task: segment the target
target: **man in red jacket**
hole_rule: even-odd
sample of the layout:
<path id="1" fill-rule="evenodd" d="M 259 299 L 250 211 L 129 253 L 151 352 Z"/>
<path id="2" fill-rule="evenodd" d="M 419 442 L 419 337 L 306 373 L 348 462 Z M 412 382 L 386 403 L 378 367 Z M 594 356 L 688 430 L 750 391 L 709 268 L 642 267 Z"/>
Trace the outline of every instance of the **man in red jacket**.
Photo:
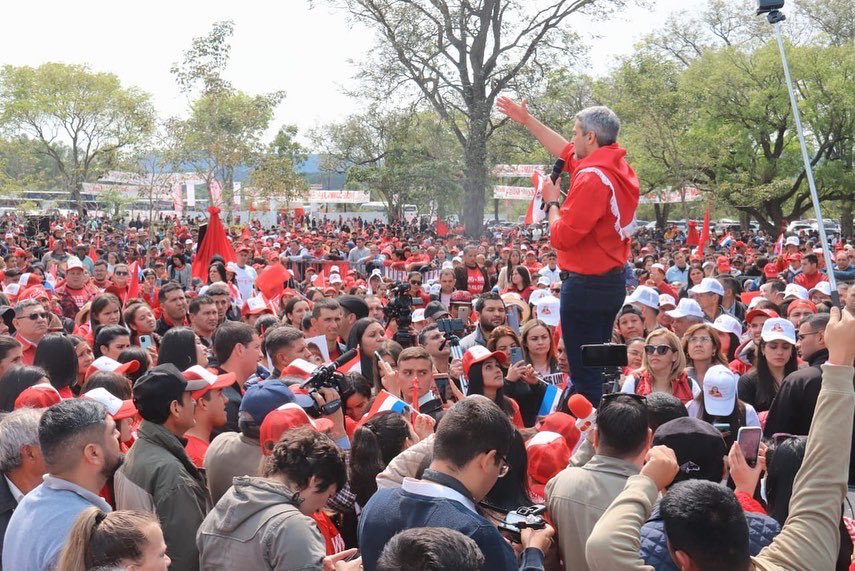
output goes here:
<path id="1" fill-rule="evenodd" d="M 526 101 L 518 103 L 501 96 L 497 101 L 499 110 L 528 129 L 549 152 L 565 160 L 564 170 L 571 173 L 571 183 L 566 200 L 561 205 L 558 185 L 547 179 L 543 187 L 543 198 L 549 218 L 551 244 L 557 250 L 559 265 L 562 271 L 561 325 L 571 371 L 573 391 L 581 393 L 596 405 L 600 401 L 602 389 L 601 370 L 583 367 L 581 361 L 581 345 L 607 342 L 612 333 L 613 321 L 625 298 L 625 265 L 630 254 L 631 237 L 635 230 L 636 214 L 639 198 L 639 180 L 625 159 L 626 151 L 616 144 L 621 124 L 618 117 L 607 107 L 590 107 L 577 113 L 571 142 L 543 124 L 528 112 Z"/>

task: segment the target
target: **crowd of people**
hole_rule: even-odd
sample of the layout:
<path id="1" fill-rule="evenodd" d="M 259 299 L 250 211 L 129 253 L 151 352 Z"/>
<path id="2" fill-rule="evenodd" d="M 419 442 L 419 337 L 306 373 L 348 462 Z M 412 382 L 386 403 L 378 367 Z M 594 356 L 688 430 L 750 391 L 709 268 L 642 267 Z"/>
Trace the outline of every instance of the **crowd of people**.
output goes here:
<path id="1" fill-rule="evenodd" d="M 475 240 L 441 223 L 384 224 L 281 217 L 277 228 L 209 226 L 201 244 L 198 225 L 173 219 L 130 223 L 75 216 L 52 218 L 49 233 L 27 228 L 24 220 L 8 213 L 2 220 L 0 319 L 0 529 L 3 570 L 167 569 L 658 569 L 850 569 L 855 514 L 842 508 L 849 484 L 855 486 L 853 363 L 855 359 L 855 250 L 837 237 L 833 260 L 825 260 L 810 233 L 787 237 L 783 246 L 760 231 L 715 238 L 699 252 L 678 229 L 637 232 L 622 276 L 625 299 L 609 326 L 626 360 L 614 364 L 614 383 L 602 383 L 602 368 L 584 368 L 568 355 L 565 298 L 571 281 L 548 234 L 517 227 L 494 228 Z M 759 427 L 765 437 L 756 462 L 748 458 L 736 438 L 743 427 Z M 204 242 L 213 240 L 224 248 L 210 256 Z M 832 306 L 835 292 L 845 309 Z"/>

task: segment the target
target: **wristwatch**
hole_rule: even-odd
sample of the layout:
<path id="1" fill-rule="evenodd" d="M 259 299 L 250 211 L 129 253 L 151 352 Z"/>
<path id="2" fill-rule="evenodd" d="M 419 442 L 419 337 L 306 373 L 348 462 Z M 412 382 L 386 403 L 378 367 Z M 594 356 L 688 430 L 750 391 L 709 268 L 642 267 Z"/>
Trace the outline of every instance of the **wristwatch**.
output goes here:
<path id="1" fill-rule="evenodd" d="M 551 207 L 554 206 L 559 208 L 560 210 L 561 204 L 557 201 L 550 201 L 545 204 L 545 208 L 547 213 L 548 214 Z"/>

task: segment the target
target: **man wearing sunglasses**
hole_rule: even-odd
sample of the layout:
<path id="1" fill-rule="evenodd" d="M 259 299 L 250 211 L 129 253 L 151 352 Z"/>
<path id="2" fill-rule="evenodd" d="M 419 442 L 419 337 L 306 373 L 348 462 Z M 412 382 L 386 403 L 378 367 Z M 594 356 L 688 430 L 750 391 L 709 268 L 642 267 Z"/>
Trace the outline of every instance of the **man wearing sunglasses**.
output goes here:
<path id="1" fill-rule="evenodd" d="M 457 403 L 446 412 L 432 440 L 432 462 L 421 479 L 405 478 L 401 486 L 379 489 L 365 506 L 359 520 L 359 542 L 365 571 L 374 571 L 382 549 L 396 533 L 409 529 L 427 527 L 451 528 L 473 539 L 485 557 L 484 569 L 503 571 L 543 569 L 543 554 L 549 547 L 554 530 L 548 525 L 542 530 L 526 530 L 522 536 L 523 553 L 519 565 L 513 550 L 492 522 L 479 513 L 477 506 L 501 477 L 506 476 L 509 470 L 507 459 L 514 429 L 505 413 L 485 397 L 473 396 Z"/>
<path id="2" fill-rule="evenodd" d="M 15 316 L 12 320 L 16 330 L 15 338 L 21 343 L 23 350 L 22 362 L 27 365 L 33 365 L 37 345 L 48 332 L 50 314 L 41 303 L 32 299 L 19 302 L 14 308 Z"/>

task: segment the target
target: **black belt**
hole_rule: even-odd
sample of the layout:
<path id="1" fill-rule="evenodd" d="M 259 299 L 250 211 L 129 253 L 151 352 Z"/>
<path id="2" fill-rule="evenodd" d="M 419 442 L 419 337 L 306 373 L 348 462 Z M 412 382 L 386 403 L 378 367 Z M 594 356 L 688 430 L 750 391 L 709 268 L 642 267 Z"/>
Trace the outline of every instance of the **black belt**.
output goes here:
<path id="1" fill-rule="evenodd" d="M 571 276 L 592 277 L 597 277 L 606 276 L 614 274 L 623 274 L 625 271 L 624 267 L 619 267 L 608 271 L 601 274 L 581 274 L 576 272 L 572 272 L 564 271 L 559 272 L 559 277 L 563 282 Z"/>

